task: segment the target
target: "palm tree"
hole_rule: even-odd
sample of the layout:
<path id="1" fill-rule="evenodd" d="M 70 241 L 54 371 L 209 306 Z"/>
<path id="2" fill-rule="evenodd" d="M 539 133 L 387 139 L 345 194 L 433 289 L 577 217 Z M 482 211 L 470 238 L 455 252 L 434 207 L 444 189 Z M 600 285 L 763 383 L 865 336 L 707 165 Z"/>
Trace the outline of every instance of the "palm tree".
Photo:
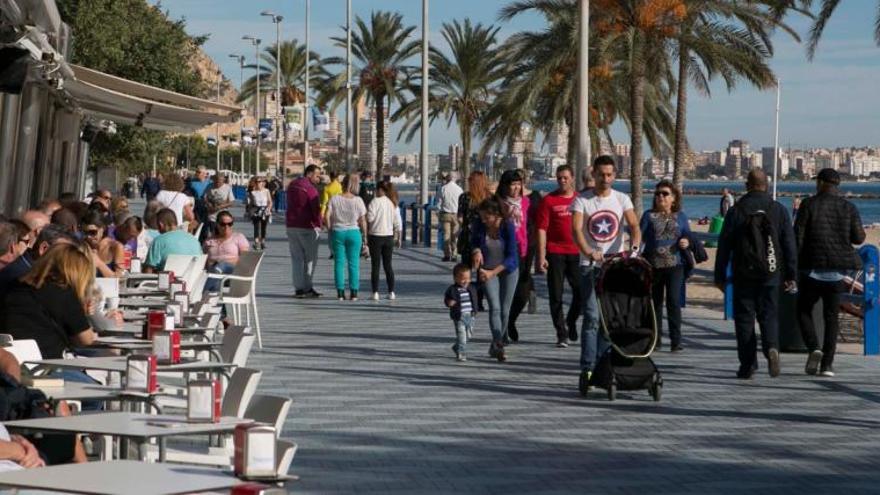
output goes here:
<path id="1" fill-rule="evenodd" d="M 280 50 L 281 102 L 282 107 L 293 105 L 305 102 L 305 85 L 306 51 L 305 46 L 295 39 L 288 41 L 282 41 Z M 279 53 L 275 44 L 266 47 L 260 55 L 260 84 L 264 99 L 268 88 L 274 89 L 277 81 L 276 72 Z M 308 57 L 310 65 L 310 79 L 311 87 L 315 87 L 321 79 L 324 72 L 320 57 L 315 51 L 310 51 Z M 256 75 L 243 82 L 237 102 L 253 101 L 256 96 Z M 286 158 L 288 146 L 288 135 L 286 125 L 284 125 L 284 150 L 282 156 Z M 256 69 L 257 63 L 244 66 L 248 69 Z"/>
<path id="2" fill-rule="evenodd" d="M 820 5 L 819 12 L 810 31 L 810 35 L 807 47 L 808 58 L 812 60 L 815 55 L 818 45 L 827 23 L 840 3 L 840 0 L 820 0 Z M 874 36 L 876 44 L 880 45 L 880 2 L 878 2 L 877 14 L 875 20 Z M 807 9 L 811 8 L 813 4 L 813 0 L 799 0 L 803 7 Z"/>
<path id="3" fill-rule="evenodd" d="M 457 20 L 442 25 L 441 33 L 448 46 L 451 57 L 435 49 L 431 49 L 430 60 L 431 93 L 429 97 L 429 115 L 432 120 L 444 116 L 448 127 L 455 121 L 458 127 L 462 144 L 463 159 L 461 170 L 465 177 L 469 175 L 474 126 L 479 123 L 497 91 L 496 85 L 503 74 L 503 59 L 497 47 L 497 27 L 471 23 L 469 18 L 462 23 Z M 407 143 L 412 139 L 421 126 L 421 87 L 414 84 L 411 90 L 413 98 L 394 115 L 394 119 L 405 118 L 405 123 L 400 135 L 407 134 Z"/>
<path id="4" fill-rule="evenodd" d="M 402 15 L 388 12 L 376 11 L 371 14 L 369 26 L 358 16 L 355 22 L 356 28 L 352 34 L 352 54 L 357 66 L 353 70 L 357 84 L 353 84 L 352 95 L 354 101 L 358 101 L 363 97 L 373 104 L 376 118 L 377 153 L 375 167 L 375 177 L 381 177 L 383 173 L 384 157 L 384 143 L 386 112 L 386 101 L 397 100 L 398 104 L 405 105 L 405 100 L 400 89 L 409 83 L 414 69 L 407 61 L 420 53 L 420 43 L 410 38 L 416 27 L 403 25 Z M 339 74 L 327 76 L 323 82 L 323 90 L 319 97 L 319 104 L 331 103 L 335 109 L 346 98 L 345 77 L 345 58 L 333 57 L 324 60 L 324 65 L 334 65 L 343 67 Z M 331 37 L 337 47 L 346 48 L 346 39 L 343 37 Z"/>
<path id="5" fill-rule="evenodd" d="M 780 27 L 798 40 L 797 34 L 782 22 L 778 2 L 736 2 L 728 0 L 686 0 L 687 15 L 680 25 L 675 40 L 674 55 L 678 62 L 676 121 L 674 148 L 674 184 L 681 189 L 683 181 L 685 155 L 688 147 L 686 129 L 688 83 L 693 84 L 698 91 L 705 95 L 710 95 L 709 83 L 716 75 L 722 78 L 728 91 L 732 91 L 739 79 L 744 79 L 761 90 L 775 86 L 775 77 L 767 62 L 773 51 L 769 34 L 773 28 Z"/>

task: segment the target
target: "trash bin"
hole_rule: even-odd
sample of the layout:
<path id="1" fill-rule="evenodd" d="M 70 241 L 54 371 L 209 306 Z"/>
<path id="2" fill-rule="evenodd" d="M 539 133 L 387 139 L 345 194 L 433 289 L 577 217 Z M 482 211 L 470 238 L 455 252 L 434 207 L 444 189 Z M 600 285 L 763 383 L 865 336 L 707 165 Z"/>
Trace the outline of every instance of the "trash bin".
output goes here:
<path id="1" fill-rule="evenodd" d="M 715 215 L 711 220 L 709 228 L 709 233 L 712 234 L 716 234 L 716 235 L 721 233 L 724 221 L 724 217 L 720 215 Z M 718 244 L 716 240 L 710 240 L 705 242 L 705 246 L 715 248 Z"/>
<path id="2" fill-rule="evenodd" d="M 808 352 L 802 338 L 797 311 L 797 294 L 790 294 L 784 291 L 784 286 L 780 285 L 780 291 L 778 312 L 779 328 L 779 349 L 783 352 Z M 824 337 L 824 322 L 822 301 L 820 298 L 815 305 L 812 314 L 817 336 L 817 341 L 821 347 Z"/>

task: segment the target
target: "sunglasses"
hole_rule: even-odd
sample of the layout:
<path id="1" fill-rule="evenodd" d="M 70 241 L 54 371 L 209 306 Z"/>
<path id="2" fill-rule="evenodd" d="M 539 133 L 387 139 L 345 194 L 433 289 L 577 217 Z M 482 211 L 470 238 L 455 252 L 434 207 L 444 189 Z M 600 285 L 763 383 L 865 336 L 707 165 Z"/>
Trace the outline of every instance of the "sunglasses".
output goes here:
<path id="1" fill-rule="evenodd" d="M 108 201 L 112 199 L 112 197 L 108 196 L 101 196 L 101 199 L 108 200 Z"/>
<path id="2" fill-rule="evenodd" d="M 663 190 L 658 190 L 660 191 L 655 191 L 655 196 L 659 196 L 666 197 L 671 196 L 671 192 Z"/>
<path id="3" fill-rule="evenodd" d="M 29 244 L 31 241 L 32 240 L 28 237 L 23 237 L 18 239 L 18 242 L 26 244 Z"/>
<path id="4" fill-rule="evenodd" d="M 98 229 L 93 229 L 95 230 L 88 230 L 84 231 L 84 234 L 89 237 L 95 237 L 98 235 L 99 231 Z"/>
<path id="5" fill-rule="evenodd" d="M 217 224 L 222 227 L 232 227 L 234 224 L 234 222 L 224 222 Z"/>

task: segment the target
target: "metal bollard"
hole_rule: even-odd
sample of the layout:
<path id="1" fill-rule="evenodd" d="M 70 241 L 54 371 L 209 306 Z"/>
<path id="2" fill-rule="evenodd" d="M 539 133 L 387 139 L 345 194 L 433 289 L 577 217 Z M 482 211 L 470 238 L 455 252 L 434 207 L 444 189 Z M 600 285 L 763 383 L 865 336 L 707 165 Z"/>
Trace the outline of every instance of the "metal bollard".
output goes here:
<path id="1" fill-rule="evenodd" d="M 858 250 L 863 263 L 864 277 L 863 285 L 864 289 L 864 355 L 880 355 L 880 298 L 880 279 L 877 274 L 880 270 L 880 251 L 875 245 L 865 245 Z"/>
<path id="2" fill-rule="evenodd" d="M 432 242 L 432 236 L 431 232 L 432 224 L 432 219 L 431 208 L 430 204 L 425 204 L 423 207 L 424 215 L 423 232 L 424 230 L 423 246 L 430 249 Z"/>
<path id="3" fill-rule="evenodd" d="M 418 242 L 419 236 L 419 209 L 417 204 L 414 202 L 410 205 L 411 211 L 411 245 L 415 246 Z"/>
<path id="4" fill-rule="evenodd" d="M 401 219 L 401 228 L 400 237 L 401 235 L 400 242 L 402 246 L 404 242 L 405 243 L 407 235 L 406 232 L 407 224 L 406 213 L 406 209 L 405 202 L 401 201 L 398 206 Z"/>

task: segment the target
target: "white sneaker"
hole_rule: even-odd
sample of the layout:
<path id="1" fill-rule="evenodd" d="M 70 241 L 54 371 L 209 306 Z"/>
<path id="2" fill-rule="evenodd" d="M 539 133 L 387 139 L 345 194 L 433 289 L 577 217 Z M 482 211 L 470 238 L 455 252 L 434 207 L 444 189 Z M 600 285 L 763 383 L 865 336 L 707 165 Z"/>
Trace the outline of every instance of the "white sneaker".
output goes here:
<path id="1" fill-rule="evenodd" d="M 379 298 L 379 293 L 377 292 L 373 292 L 372 296 L 372 300 L 377 301 L 381 298 Z"/>
<path id="2" fill-rule="evenodd" d="M 395 300 L 396 298 L 396 296 L 394 292 L 390 292 L 388 295 L 388 299 L 391 300 Z"/>

